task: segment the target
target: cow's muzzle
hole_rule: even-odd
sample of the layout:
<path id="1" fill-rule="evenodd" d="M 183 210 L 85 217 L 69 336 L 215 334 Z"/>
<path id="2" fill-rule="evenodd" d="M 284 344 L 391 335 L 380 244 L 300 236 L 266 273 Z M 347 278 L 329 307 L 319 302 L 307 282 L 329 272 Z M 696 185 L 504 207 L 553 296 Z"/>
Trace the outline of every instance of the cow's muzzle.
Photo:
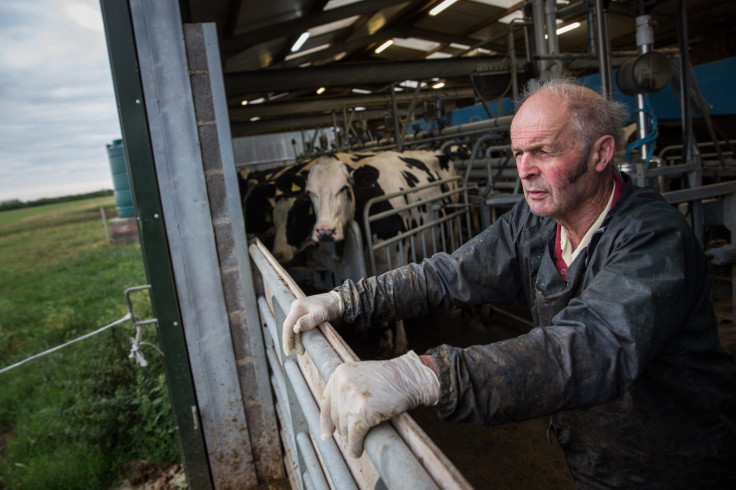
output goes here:
<path id="1" fill-rule="evenodd" d="M 315 230 L 316 237 L 318 242 L 331 242 L 335 241 L 336 232 L 336 228 L 319 228 Z"/>

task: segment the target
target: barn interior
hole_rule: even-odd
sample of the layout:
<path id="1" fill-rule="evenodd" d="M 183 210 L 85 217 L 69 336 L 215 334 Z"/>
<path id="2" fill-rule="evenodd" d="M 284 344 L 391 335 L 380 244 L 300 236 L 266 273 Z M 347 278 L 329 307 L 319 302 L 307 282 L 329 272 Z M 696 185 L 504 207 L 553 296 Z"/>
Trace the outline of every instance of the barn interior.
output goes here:
<path id="1" fill-rule="evenodd" d="M 736 140 L 736 89 L 726 81 L 736 74 L 736 11 L 728 0 L 454 0 L 362 0 L 273 0 L 265 3 L 246 0 L 180 0 L 179 9 L 183 24 L 214 24 L 235 165 L 239 172 L 269 172 L 308 162 L 322 154 L 337 152 L 432 150 L 450 154 L 460 174 L 464 209 L 457 223 L 469 239 L 522 197 L 508 146 L 509 119 L 529 83 L 567 76 L 630 106 L 629 147 L 621 150 L 616 163 L 640 185 L 654 186 L 685 214 L 710 258 L 714 276 L 713 296 L 723 345 L 735 355 L 734 296 L 736 162 L 733 157 Z M 546 419 L 491 428 L 442 425 L 431 410 L 417 409 L 411 414 L 473 488 L 573 488 L 560 448 L 548 441 Z M 411 348 L 418 352 L 443 343 L 464 346 L 497 341 L 524 333 L 532 328 L 525 308 L 488 305 L 473 312 L 453 311 L 405 322 Z M 283 266 L 305 292 L 321 291 L 372 269 L 362 251 L 346 246 L 308 246 Z M 388 357 L 377 338 L 336 326 L 349 345 L 363 359 Z M 273 230 L 254 235 L 269 245 Z"/>

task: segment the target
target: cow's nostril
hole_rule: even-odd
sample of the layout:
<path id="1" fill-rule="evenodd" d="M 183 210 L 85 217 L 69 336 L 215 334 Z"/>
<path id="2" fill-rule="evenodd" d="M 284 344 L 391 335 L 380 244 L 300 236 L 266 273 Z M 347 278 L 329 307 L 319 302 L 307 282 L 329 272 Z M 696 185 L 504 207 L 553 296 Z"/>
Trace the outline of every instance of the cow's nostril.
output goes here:
<path id="1" fill-rule="evenodd" d="M 336 233 L 336 228 L 321 228 L 317 230 L 317 237 L 320 242 L 327 242 L 334 241 L 334 237 Z"/>

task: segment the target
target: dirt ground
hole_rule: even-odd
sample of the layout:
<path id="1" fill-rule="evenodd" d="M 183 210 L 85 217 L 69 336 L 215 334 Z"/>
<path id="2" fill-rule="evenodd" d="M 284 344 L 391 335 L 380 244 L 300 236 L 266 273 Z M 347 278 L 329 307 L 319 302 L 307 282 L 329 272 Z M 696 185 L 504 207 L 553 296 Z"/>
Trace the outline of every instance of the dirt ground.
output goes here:
<path id="1" fill-rule="evenodd" d="M 157 490 L 186 489 L 188 486 L 185 473 L 181 465 L 163 466 L 149 464 L 147 461 L 135 461 L 127 464 L 123 471 L 127 478 L 114 490 Z"/>

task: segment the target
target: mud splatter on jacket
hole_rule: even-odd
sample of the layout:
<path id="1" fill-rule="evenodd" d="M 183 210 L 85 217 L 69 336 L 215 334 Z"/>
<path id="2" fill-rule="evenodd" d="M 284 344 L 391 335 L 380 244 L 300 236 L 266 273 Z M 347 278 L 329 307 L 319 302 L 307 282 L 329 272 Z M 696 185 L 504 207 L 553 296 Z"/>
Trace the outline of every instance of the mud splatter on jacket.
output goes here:
<path id="1" fill-rule="evenodd" d="M 429 350 L 439 368 L 442 395 L 436 409 L 444 421 L 493 425 L 551 415 L 551 427 L 562 447 L 576 485 L 583 488 L 736 488 L 736 370 L 733 357 L 720 346 L 714 313 L 709 298 L 711 279 L 706 257 L 684 218 L 655 191 L 628 184 L 590 243 L 567 270 L 568 284 L 561 279 L 551 259 L 556 222 L 535 216 L 523 201 L 483 232 L 450 255 L 441 252 L 430 259 L 355 284 L 349 281 L 338 288 L 346 307 L 344 319 L 351 322 L 361 317 L 381 321 L 419 316 L 435 308 L 487 303 L 528 304 L 536 327 L 528 333 L 502 342 L 462 349 L 445 345 Z"/>

